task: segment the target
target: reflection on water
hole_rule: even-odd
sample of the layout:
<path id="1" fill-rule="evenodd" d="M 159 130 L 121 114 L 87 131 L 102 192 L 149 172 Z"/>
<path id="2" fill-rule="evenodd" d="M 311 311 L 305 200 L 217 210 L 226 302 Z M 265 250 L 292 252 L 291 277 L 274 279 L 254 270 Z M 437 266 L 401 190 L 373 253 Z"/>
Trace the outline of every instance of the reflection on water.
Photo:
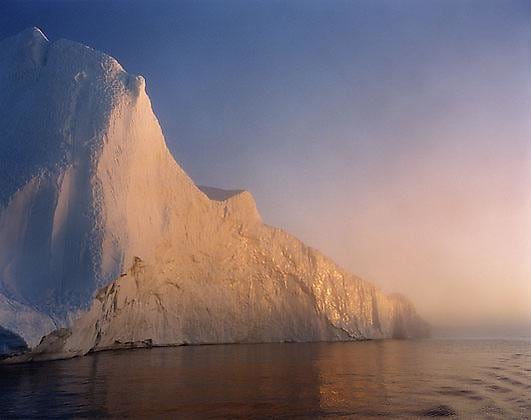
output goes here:
<path id="1" fill-rule="evenodd" d="M 397 417 L 449 415 L 453 414 L 486 418 L 527 418 L 531 412 L 531 341 L 432 340 L 410 341 L 389 341 L 374 342 L 197 346 L 99 353 L 80 359 L 21 366 L 0 367 L 0 416 L 38 417 L 49 416 L 189 416 L 272 417 L 355 415 L 367 417 L 387 415 Z"/>

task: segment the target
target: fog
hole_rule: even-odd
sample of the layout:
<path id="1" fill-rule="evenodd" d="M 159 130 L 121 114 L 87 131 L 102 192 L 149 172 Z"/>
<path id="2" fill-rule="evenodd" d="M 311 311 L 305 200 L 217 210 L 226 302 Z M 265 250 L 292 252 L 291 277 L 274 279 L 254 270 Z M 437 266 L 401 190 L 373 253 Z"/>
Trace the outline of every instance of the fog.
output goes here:
<path id="1" fill-rule="evenodd" d="M 419 1 L 163 2 L 91 2 L 56 2 L 53 13 L 46 8 L 46 2 L 3 3 L 0 17 L 0 37 L 34 25 L 42 27 L 49 36 L 76 39 L 115 55 L 128 71 L 146 76 L 147 88 L 173 154 L 186 171 L 200 184 L 229 188 L 246 188 L 254 194 L 265 222 L 284 228 L 340 263 L 344 267 L 388 291 L 405 294 L 442 335 L 531 335 L 531 5 L 525 1 Z M 6 21 L 2 16 L 13 16 L 14 7 L 18 19 Z"/>

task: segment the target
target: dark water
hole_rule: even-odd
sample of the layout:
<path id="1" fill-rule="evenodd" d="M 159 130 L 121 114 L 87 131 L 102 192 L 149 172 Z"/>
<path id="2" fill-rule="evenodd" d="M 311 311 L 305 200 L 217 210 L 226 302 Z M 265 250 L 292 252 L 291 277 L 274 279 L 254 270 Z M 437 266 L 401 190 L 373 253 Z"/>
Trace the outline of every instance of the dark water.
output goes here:
<path id="1" fill-rule="evenodd" d="M 531 418 L 531 341 L 467 340 L 442 340 L 396 341 L 390 340 L 374 342 L 197 346 L 99 353 L 75 360 L 20 366 L 0 367 L 0 417 L 59 417 L 86 416 L 193 417 L 324 417 L 328 416 L 377 417 L 411 417 L 455 414 L 467 418 Z"/>

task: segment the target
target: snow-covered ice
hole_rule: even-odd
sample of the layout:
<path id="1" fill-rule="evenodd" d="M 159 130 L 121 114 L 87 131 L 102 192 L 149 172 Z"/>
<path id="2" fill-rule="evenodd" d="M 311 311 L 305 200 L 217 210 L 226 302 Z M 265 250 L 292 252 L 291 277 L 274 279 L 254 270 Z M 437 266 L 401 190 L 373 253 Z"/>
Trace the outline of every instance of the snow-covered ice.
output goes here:
<path id="1" fill-rule="evenodd" d="M 68 39 L 50 42 L 39 29 L 33 28 L 0 42 L 0 253 L 0 324 L 20 335 L 34 347 L 41 336 L 76 319 L 71 329 L 61 329 L 47 337 L 37 351 L 69 356 L 115 346 L 229 342 L 336 340 L 424 335 L 428 329 L 406 298 L 385 295 L 372 285 L 342 270 L 332 261 L 285 232 L 263 224 L 251 193 L 244 191 L 226 191 L 208 187 L 198 188 L 176 162 L 168 149 L 146 93 L 144 78 L 128 74 L 114 58 Z"/>

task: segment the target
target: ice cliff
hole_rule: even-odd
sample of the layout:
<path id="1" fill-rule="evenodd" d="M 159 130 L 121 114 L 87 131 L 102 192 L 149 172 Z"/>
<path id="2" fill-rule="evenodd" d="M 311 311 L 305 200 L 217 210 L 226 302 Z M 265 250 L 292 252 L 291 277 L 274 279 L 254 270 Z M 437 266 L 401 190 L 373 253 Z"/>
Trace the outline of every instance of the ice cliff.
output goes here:
<path id="1" fill-rule="evenodd" d="M 27 345 L 23 339 L 10 331 L 0 327 L 0 359 L 4 358 L 4 357 L 19 353 L 23 353 L 28 350 Z"/>
<path id="2" fill-rule="evenodd" d="M 127 74 L 114 58 L 67 39 L 50 42 L 39 29 L 33 28 L 0 42 L 0 325 L 22 336 L 31 345 L 37 345 L 41 336 L 76 319 L 69 329 L 61 328 L 45 338 L 35 351 L 65 356 L 83 354 L 93 350 L 132 345 L 166 345 L 190 343 L 329 340 L 424 336 L 427 327 L 404 297 L 386 296 L 372 285 L 342 270 L 333 262 L 286 233 L 262 223 L 252 195 L 245 191 L 227 191 L 206 187 L 198 188 L 177 164 L 168 149 L 146 93 L 144 78 Z"/>

